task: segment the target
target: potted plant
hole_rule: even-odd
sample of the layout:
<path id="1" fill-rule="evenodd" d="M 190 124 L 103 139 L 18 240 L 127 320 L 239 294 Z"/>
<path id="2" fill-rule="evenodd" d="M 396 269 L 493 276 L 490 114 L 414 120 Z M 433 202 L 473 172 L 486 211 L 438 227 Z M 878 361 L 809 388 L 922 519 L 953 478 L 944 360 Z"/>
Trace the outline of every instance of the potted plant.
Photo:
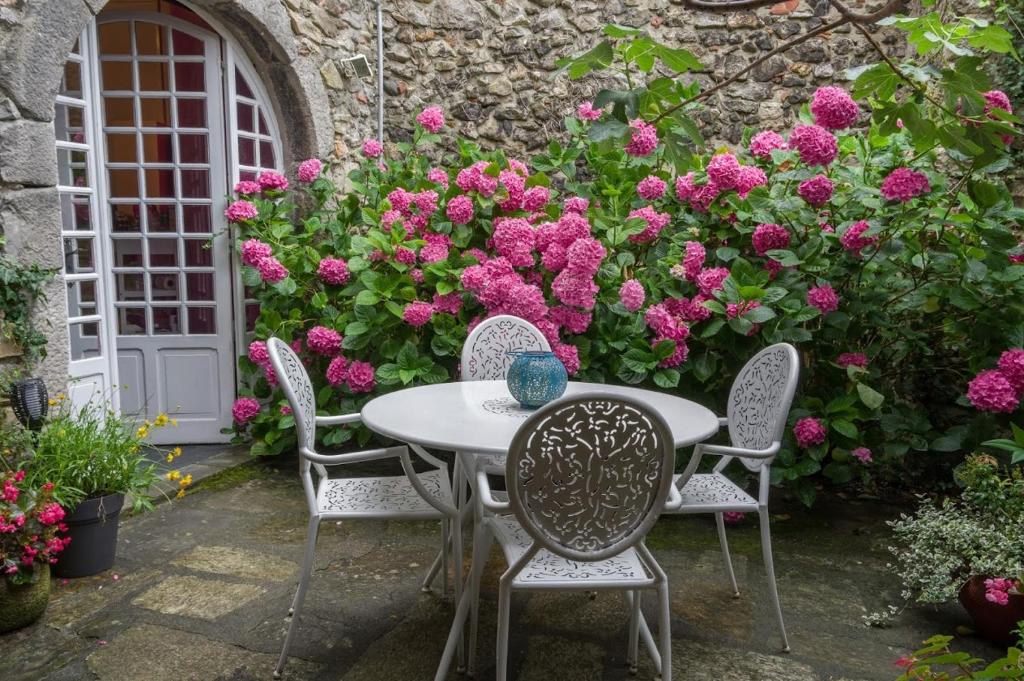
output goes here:
<path id="1" fill-rule="evenodd" d="M 26 626 L 39 618 L 46 608 L 49 600 L 50 566 L 71 540 L 57 536 L 58 531 L 64 529 L 65 510 L 55 499 L 55 486 L 48 482 L 36 487 L 27 483 L 25 470 L 5 470 L 0 476 L 0 634 Z"/>
<path id="2" fill-rule="evenodd" d="M 172 424 L 173 420 L 162 414 L 152 421 L 137 423 L 94 406 L 78 410 L 71 409 L 61 394 L 51 401 L 51 415 L 36 436 L 33 458 L 26 468 L 29 481 L 33 483 L 45 481 L 56 483 L 55 499 L 70 510 L 65 522 L 71 543 L 54 567 L 54 575 L 62 577 L 80 577 L 95 574 L 110 568 L 115 560 L 119 518 L 127 495 L 132 495 L 134 511 L 151 508 L 150 489 L 160 477 L 154 454 L 171 462 L 181 453 L 180 447 L 167 451 L 146 443 L 151 430 Z M 180 496 L 190 480 L 174 472 L 168 477 L 178 481 Z"/>
<path id="3" fill-rule="evenodd" d="M 896 559 L 895 568 L 904 585 L 903 595 L 908 601 L 934 604 L 958 599 L 973 620 L 978 633 L 1001 645 L 1010 645 L 1017 639 L 1013 632 L 1017 622 L 1024 619 L 1024 597 L 1021 593 L 1021 571 L 1024 566 L 1024 475 L 1020 467 L 1004 468 L 990 455 L 973 455 L 957 470 L 957 480 L 963 487 L 960 499 L 924 500 L 914 515 L 904 515 L 890 524 L 894 530 L 896 545 L 890 548 Z"/>

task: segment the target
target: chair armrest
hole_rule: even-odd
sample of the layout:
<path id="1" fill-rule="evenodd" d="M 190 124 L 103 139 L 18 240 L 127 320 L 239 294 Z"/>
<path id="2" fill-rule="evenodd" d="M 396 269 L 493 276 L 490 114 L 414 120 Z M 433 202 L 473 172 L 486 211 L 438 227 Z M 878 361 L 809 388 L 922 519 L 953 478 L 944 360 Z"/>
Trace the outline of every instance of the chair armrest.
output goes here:
<path id="1" fill-rule="evenodd" d="M 357 422 L 361 420 L 361 414 L 346 414 L 348 415 L 325 416 L 315 416 L 315 422 L 317 426 L 331 426 L 342 425 Z"/>
<path id="2" fill-rule="evenodd" d="M 759 459 L 767 459 L 776 455 L 781 447 L 781 443 L 775 442 L 770 447 L 760 450 L 756 450 L 724 445 L 710 444 L 700 444 L 702 453 L 715 455 Z"/>
<path id="3" fill-rule="evenodd" d="M 370 461 L 402 456 L 407 453 L 407 449 L 404 445 L 385 448 L 373 449 L 347 453 L 329 455 L 319 454 L 307 449 L 301 451 L 302 456 L 312 462 L 327 466 Z"/>
<path id="4" fill-rule="evenodd" d="M 719 417 L 718 420 L 720 428 L 727 427 L 728 427 L 729 423 L 729 421 L 727 417 Z"/>
<path id="5" fill-rule="evenodd" d="M 678 488 L 674 485 L 670 485 L 669 494 L 665 504 L 664 511 L 670 512 L 674 512 L 680 509 L 683 504 L 683 499 Z"/>
<path id="6" fill-rule="evenodd" d="M 510 510 L 510 506 L 508 502 L 499 502 L 493 498 L 488 480 L 486 471 L 481 470 L 477 472 L 477 492 L 484 507 L 491 512 L 498 513 L 506 512 Z"/>

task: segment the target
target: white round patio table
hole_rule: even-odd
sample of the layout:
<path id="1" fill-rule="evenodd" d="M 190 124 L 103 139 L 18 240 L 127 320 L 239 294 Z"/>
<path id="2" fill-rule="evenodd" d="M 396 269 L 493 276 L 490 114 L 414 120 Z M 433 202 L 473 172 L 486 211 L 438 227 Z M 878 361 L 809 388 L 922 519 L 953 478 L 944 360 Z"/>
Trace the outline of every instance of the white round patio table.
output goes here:
<path id="1" fill-rule="evenodd" d="M 403 442 L 441 450 L 465 452 L 476 454 L 505 454 L 516 432 L 526 418 L 536 411 L 523 408 L 510 396 L 505 380 L 454 382 L 420 386 L 395 391 L 375 398 L 362 407 L 361 421 L 374 432 Z M 719 430 L 719 420 L 712 411 L 695 402 L 669 394 L 625 386 L 577 382 L 569 382 L 564 396 L 595 392 L 638 399 L 660 413 L 670 427 L 676 449 L 706 440 Z"/>

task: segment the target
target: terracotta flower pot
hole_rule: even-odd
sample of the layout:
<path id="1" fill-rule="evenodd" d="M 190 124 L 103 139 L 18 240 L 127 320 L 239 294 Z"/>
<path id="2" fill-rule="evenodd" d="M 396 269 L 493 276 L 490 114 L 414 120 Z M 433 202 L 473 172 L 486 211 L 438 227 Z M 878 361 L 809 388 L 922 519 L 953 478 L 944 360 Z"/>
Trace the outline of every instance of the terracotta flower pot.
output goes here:
<path id="1" fill-rule="evenodd" d="M 33 583 L 15 585 L 5 578 L 0 577 L 0 634 L 22 628 L 36 621 L 43 613 L 47 607 L 50 595 L 50 566 L 37 565 L 36 569 L 38 573 L 38 579 Z"/>
<path id="2" fill-rule="evenodd" d="M 1008 605 L 1001 605 L 990 602 L 985 598 L 986 589 L 984 583 L 985 577 L 977 576 L 970 579 L 960 590 L 959 600 L 971 618 L 978 633 L 996 644 L 1009 647 L 1017 642 L 1017 636 L 1013 633 L 1019 621 L 1024 620 L 1024 595 L 1010 593 Z"/>

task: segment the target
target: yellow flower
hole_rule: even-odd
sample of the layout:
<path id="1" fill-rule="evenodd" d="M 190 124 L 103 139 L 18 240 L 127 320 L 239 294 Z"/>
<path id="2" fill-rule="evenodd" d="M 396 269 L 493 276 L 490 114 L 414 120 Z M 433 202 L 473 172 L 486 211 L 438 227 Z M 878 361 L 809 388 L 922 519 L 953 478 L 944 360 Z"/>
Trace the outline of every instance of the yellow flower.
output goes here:
<path id="1" fill-rule="evenodd" d="M 181 476 L 180 471 L 176 470 L 168 472 L 166 476 L 168 480 L 173 481 L 178 480 Z"/>
<path id="2" fill-rule="evenodd" d="M 56 398 L 58 402 L 63 401 L 66 399 L 66 395 L 63 393 L 58 393 L 56 397 Z"/>
<path id="3" fill-rule="evenodd" d="M 176 427 L 178 426 L 178 422 L 177 419 L 170 419 L 170 422 L 171 426 Z"/>
<path id="4" fill-rule="evenodd" d="M 182 454 L 182 450 L 180 446 L 176 447 L 172 450 L 173 457 L 174 455 L 175 459 L 176 457 L 180 457 Z"/>
<path id="5" fill-rule="evenodd" d="M 179 482 L 180 488 L 184 488 L 192 484 L 192 475 L 188 474 L 183 478 Z"/>
<path id="6" fill-rule="evenodd" d="M 156 427 L 162 427 L 166 425 L 169 420 L 166 414 L 160 413 L 156 418 L 152 424 Z"/>
<path id="7" fill-rule="evenodd" d="M 186 494 L 184 489 L 179 489 L 179 490 L 176 495 L 176 498 L 179 499 L 184 498 L 185 494 Z"/>
<path id="8" fill-rule="evenodd" d="M 136 438 L 143 439 L 147 437 L 149 432 L 148 427 L 145 425 L 138 428 L 136 432 Z M 148 426 L 148 421 L 147 424 Z"/>
<path id="9" fill-rule="evenodd" d="M 173 453 L 168 453 L 165 458 L 166 462 L 169 463 L 173 462 L 174 458 L 174 457 Z"/>
<path id="10" fill-rule="evenodd" d="M 57 405 L 57 400 L 53 398 L 49 398 L 51 399 L 48 399 L 48 405 L 52 407 Z"/>

